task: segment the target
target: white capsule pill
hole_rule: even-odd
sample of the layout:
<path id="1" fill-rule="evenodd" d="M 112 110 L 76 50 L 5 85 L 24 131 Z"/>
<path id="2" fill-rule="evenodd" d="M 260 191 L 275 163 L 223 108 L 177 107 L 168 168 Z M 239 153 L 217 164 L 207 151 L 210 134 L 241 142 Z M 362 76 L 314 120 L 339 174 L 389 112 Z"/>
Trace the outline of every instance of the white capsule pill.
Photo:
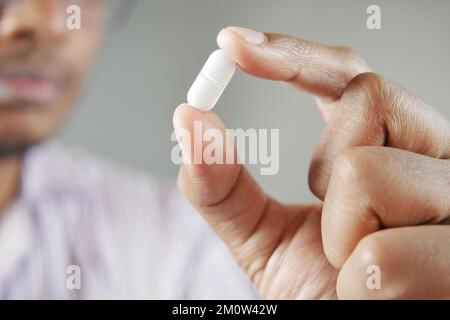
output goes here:
<path id="1" fill-rule="evenodd" d="M 236 63 L 228 56 L 224 50 L 218 49 L 211 54 L 190 89 L 187 96 L 188 104 L 203 111 L 207 111 L 213 109 L 225 89 L 232 78 L 236 70 Z"/>

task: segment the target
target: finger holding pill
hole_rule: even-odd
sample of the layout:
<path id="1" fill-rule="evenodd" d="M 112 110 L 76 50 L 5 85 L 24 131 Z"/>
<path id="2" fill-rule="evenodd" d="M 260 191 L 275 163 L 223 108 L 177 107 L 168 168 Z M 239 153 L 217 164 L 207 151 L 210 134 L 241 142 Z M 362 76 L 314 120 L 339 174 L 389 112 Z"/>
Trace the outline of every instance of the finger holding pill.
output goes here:
<path id="1" fill-rule="evenodd" d="M 187 96 L 188 104 L 197 109 L 204 111 L 208 111 L 214 108 L 219 99 L 235 73 L 236 69 L 236 64 L 227 54 L 224 50 L 218 49 L 211 54 L 190 89 Z"/>

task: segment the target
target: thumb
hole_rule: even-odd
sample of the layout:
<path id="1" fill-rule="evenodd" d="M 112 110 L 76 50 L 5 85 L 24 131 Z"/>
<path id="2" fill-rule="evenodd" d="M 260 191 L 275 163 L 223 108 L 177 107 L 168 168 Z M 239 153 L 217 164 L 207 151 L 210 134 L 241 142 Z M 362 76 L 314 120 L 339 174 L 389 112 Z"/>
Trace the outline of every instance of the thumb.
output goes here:
<path id="1" fill-rule="evenodd" d="M 277 214 L 281 205 L 267 196 L 257 184 L 243 165 L 238 163 L 233 141 L 227 134 L 225 126 L 215 113 L 199 111 L 183 103 L 176 110 L 174 116 L 174 126 L 184 155 L 185 161 L 181 168 L 178 179 L 179 188 L 215 231 L 227 244 L 240 264 L 252 279 L 257 270 L 261 270 L 261 264 L 277 244 L 271 239 L 277 239 L 276 235 L 280 234 L 283 227 L 282 219 Z M 212 143 L 216 147 L 212 153 L 211 149 Z M 252 241 L 256 236 L 259 241 Z"/>

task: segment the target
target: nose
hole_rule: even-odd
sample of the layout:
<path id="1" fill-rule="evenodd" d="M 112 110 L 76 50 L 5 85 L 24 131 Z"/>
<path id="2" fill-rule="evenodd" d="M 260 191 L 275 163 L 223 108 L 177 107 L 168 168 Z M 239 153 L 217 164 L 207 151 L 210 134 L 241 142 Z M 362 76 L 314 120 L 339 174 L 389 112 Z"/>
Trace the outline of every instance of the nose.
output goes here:
<path id="1" fill-rule="evenodd" d="M 0 18 L 0 44 L 4 45 L 11 42 L 20 41 L 24 41 L 35 42 L 33 44 L 53 42 L 60 39 L 64 31 L 64 18 L 61 11 L 57 9 L 53 2 L 48 0 L 24 0 L 15 2 L 5 8 Z"/>

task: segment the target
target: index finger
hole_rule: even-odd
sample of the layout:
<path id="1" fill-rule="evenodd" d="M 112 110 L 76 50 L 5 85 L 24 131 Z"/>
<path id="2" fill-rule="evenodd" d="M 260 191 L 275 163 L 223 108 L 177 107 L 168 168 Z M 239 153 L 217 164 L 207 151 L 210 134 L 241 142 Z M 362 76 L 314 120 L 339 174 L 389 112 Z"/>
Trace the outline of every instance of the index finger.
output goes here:
<path id="1" fill-rule="evenodd" d="M 348 83 L 358 74 L 371 71 L 368 65 L 350 48 L 339 46 L 327 46 L 286 35 L 271 33 L 260 33 L 249 29 L 237 27 L 229 27 L 222 30 L 217 37 L 217 44 L 228 53 L 237 63 L 244 72 L 257 77 L 271 80 L 287 82 L 302 90 L 309 92 L 319 97 L 334 100 L 340 97 Z"/>

